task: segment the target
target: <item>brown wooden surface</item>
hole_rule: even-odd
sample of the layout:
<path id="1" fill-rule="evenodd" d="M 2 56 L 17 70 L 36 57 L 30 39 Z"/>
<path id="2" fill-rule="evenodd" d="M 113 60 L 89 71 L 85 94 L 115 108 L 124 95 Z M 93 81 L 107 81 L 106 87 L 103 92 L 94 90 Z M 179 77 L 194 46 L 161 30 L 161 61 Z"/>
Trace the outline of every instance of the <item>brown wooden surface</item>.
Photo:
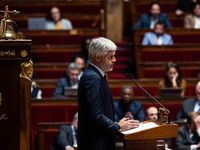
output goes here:
<path id="1" fill-rule="evenodd" d="M 135 140 L 152 139 L 163 139 L 167 138 L 176 137 L 178 136 L 178 125 L 176 124 L 162 124 L 161 122 L 161 124 L 155 121 L 148 120 L 150 121 L 145 121 L 143 122 L 144 124 L 150 122 L 154 122 L 159 125 L 159 126 L 149 129 L 141 131 L 140 131 L 133 133 L 124 135 L 124 140 Z"/>
<path id="2" fill-rule="evenodd" d="M 125 145 L 124 143 L 125 147 L 124 150 L 156 150 L 156 145 L 157 141 L 156 143 L 157 140 L 153 139 L 149 140 L 139 140 L 125 141 Z M 159 150 L 165 150 L 165 149 L 164 145 L 163 147 L 159 147 Z M 164 140 L 163 138 L 162 140 Z"/>
<path id="3" fill-rule="evenodd" d="M 55 88 L 57 84 L 58 80 L 59 79 L 37 79 L 39 80 L 35 80 L 39 85 L 42 88 L 48 87 L 51 88 Z M 153 86 L 157 87 L 159 82 L 162 79 L 138 79 L 136 80 L 143 88 L 143 86 L 147 87 L 151 87 Z M 127 79 L 128 80 L 108 80 L 109 87 L 121 87 L 125 85 L 129 85 L 135 87 L 131 81 Z M 190 78 L 185 79 L 187 82 L 187 86 L 196 86 L 196 84 L 197 84 L 199 80 L 198 78 L 194 78 L 194 79 L 192 78 Z"/>
<path id="4" fill-rule="evenodd" d="M 31 127 L 31 94 L 31 81 L 26 78 L 22 77 L 20 77 L 20 150 L 29 150 L 30 148 L 30 141 L 31 133 L 30 135 Z"/>
<path id="5" fill-rule="evenodd" d="M 41 105 L 78 105 L 78 98 L 48 98 L 38 99 L 34 99 L 32 98 L 31 104 L 32 106 Z M 183 101 L 189 98 L 191 97 L 172 98 L 164 98 L 164 99 L 159 97 L 155 97 L 157 100 L 163 104 L 182 104 Z M 145 97 L 135 97 L 134 100 L 142 102 L 144 104 L 151 104 L 151 102 Z M 116 102 L 120 100 L 120 97 L 114 97 L 114 102 Z"/>
<path id="6" fill-rule="evenodd" d="M 2 93 L 2 100 L 0 108 L 0 116 L 4 114 L 6 114 L 8 118 L 7 120 L 0 120 L 0 141 L 1 149 L 7 150 L 27 150 L 27 147 L 23 149 L 20 144 L 20 140 L 22 143 L 25 138 L 20 136 L 23 131 L 28 128 L 24 128 L 22 132 L 22 126 L 20 126 L 21 117 L 20 114 L 24 116 L 27 115 L 22 113 L 23 109 L 20 104 L 20 80 L 19 76 L 20 72 L 20 64 L 21 62 L 29 59 L 30 55 L 30 49 L 31 41 L 29 40 L 0 40 L 0 53 L 7 52 L 10 50 L 10 52 L 14 51 L 16 55 L 12 56 L 13 55 L 7 56 L 9 55 L 0 56 L 0 68 L 1 72 L 0 85 L 0 93 Z M 23 58 L 20 54 L 22 50 L 27 50 L 28 56 Z M 28 142 L 29 142 L 30 145 L 30 139 Z"/>

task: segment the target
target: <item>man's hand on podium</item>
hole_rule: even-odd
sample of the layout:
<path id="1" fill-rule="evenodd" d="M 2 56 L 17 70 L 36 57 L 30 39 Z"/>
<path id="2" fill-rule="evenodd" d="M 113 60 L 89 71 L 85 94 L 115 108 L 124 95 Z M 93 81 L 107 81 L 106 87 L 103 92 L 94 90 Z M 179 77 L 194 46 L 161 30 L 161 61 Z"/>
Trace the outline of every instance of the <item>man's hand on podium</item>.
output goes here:
<path id="1" fill-rule="evenodd" d="M 139 121 L 137 120 L 129 120 L 129 118 L 124 118 L 120 120 L 118 124 L 119 124 L 120 128 L 119 132 L 120 131 L 121 132 L 132 129 L 138 127 L 139 127 Z"/>

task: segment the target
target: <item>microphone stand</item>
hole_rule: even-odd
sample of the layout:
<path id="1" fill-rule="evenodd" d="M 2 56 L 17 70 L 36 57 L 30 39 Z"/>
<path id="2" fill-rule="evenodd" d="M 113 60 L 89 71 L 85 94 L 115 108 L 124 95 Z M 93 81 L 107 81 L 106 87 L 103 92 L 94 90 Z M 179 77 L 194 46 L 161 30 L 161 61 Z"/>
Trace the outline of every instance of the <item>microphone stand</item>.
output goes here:
<path id="1" fill-rule="evenodd" d="M 160 118 L 159 109 L 152 100 L 153 100 L 157 103 L 167 112 L 168 118 L 168 123 L 170 123 L 170 117 L 167 109 L 157 100 L 152 96 L 138 84 L 134 78 L 132 74 L 126 73 L 126 75 L 132 82 L 133 83 L 134 83 L 139 90 L 152 102 L 157 109 L 158 111 L 158 121 Z"/>

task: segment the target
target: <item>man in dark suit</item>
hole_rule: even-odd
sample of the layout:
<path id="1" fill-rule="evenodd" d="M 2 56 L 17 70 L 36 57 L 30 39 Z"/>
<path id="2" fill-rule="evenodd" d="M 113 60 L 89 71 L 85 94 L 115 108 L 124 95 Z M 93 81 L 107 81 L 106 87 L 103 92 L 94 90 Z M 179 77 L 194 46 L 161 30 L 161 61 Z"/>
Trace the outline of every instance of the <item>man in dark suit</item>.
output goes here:
<path id="1" fill-rule="evenodd" d="M 177 116 L 176 120 L 183 121 L 185 120 L 186 121 L 188 113 L 193 111 L 198 112 L 200 112 L 200 80 L 197 84 L 196 89 L 196 98 L 190 98 L 184 101 L 180 110 L 178 114 L 177 115 Z"/>
<path id="2" fill-rule="evenodd" d="M 74 147 L 72 146 L 77 146 L 76 135 L 77 131 L 78 119 L 78 114 L 77 112 L 74 116 L 74 118 L 71 125 L 70 126 L 64 125 L 61 126 L 56 134 L 52 145 L 51 150 L 74 150 Z"/>
<path id="3" fill-rule="evenodd" d="M 187 124 L 183 126 L 179 127 L 178 132 L 178 137 L 176 137 L 174 143 L 175 141 L 175 148 L 178 149 L 184 149 L 197 150 L 195 149 L 200 148 L 200 116 L 198 112 L 190 112 L 188 115 L 187 120 Z"/>
<path id="4" fill-rule="evenodd" d="M 105 72 L 110 72 L 113 68 L 113 66 L 116 61 L 115 56 L 115 52 L 117 48 L 115 44 L 111 41 L 102 37 L 94 38 L 90 44 L 89 49 L 89 59 L 90 63 L 88 67 L 84 72 L 80 80 L 78 91 L 78 111 L 79 115 L 78 130 L 78 150 L 115 150 L 115 136 L 119 131 L 123 131 L 131 129 L 139 126 L 139 121 L 134 120 L 130 120 L 127 118 L 123 118 L 120 122 L 116 123 L 115 120 L 114 105 L 112 95 L 109 87 L 106 80 L 105 76 Z"/>
<path id="5" fill-rule="evenodd" d="M 171 25 L 167 17 L 167 14 L 161 13 L 160 6 L 161 5 L 157 2 L 152 2 L 149 7 L 150 11 L 148 14 L 142 15 L 139 21 L 132 27 L 132 31 L 136 30 L 134 29 L 143 28 L 149 28 L 153 29 L 155 25 L 156 22 L 160 21 L 164 23 L 166 29 L 167 28 L 171 28 Z"/>
<path id="6" fill-rule="evenodd" d="M 78 87 L 78 77 L 81 71 L 81 70 L 78 64 L 74 63 L 70 63 L 68 67 L 67 74 L 68 75 L 64 78 L 62 78 L 58 81 L 53 97 L 64 97 L 64 89 L 67 88 L 72 88 L 77 89 Z"/>
<path id="7" fill-rule="evenodd" d="M 123 86 L 121 92 L 121 100 L 118 100 L 120 101 L 114 103 L 115 109 L 115 121 L 118 121 L 125 117 L 125 118 L 129 117 L 129 119 L 135 119 L 139 121 L 144 121 L 144 114 L 143 107 L 142 103 L 137 101 L 133 100 L 133 90 L 131 86 Z"/>

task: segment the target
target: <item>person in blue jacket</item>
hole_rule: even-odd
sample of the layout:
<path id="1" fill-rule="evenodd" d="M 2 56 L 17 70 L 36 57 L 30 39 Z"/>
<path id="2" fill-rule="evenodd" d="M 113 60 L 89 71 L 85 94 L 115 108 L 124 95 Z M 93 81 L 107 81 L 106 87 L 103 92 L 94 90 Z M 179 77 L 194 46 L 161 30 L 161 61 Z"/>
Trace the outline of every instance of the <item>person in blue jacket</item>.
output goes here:
<path id="1" fill-rule="evenodd" d="M 144 114 L 143 107 L 142 103 L 137 101 L 133 100 L 133 90 L 131 86 L 126 86 L 128 85 L 124 86 L 123 85 L 121 92 L 121 100 L 120 100 L 114 104 L 115 110 L 115 121 L 118 121 L 125 117 L 125 118 L 134 119 L 140 121 L 144 121 Z"/>
<path id="2" fill-rule="evenodd" d="M 142 28 L 148 28 L 153 29 L 155 25 L 156 22 L 160 21 L 164 23 L 166 29 L 167 28 L 171 28 L 171 25 L 168 19 L 167 14 L 161 13 L 161 11 L 160 4 L 157 2 L 152 2 L 150 5 L 149 10 L 150 8 L 150 12 L 147 14 L 142 15 L 139 21 L 133 26 L 131 30 L 134 31 L 135 29 Z"/>

